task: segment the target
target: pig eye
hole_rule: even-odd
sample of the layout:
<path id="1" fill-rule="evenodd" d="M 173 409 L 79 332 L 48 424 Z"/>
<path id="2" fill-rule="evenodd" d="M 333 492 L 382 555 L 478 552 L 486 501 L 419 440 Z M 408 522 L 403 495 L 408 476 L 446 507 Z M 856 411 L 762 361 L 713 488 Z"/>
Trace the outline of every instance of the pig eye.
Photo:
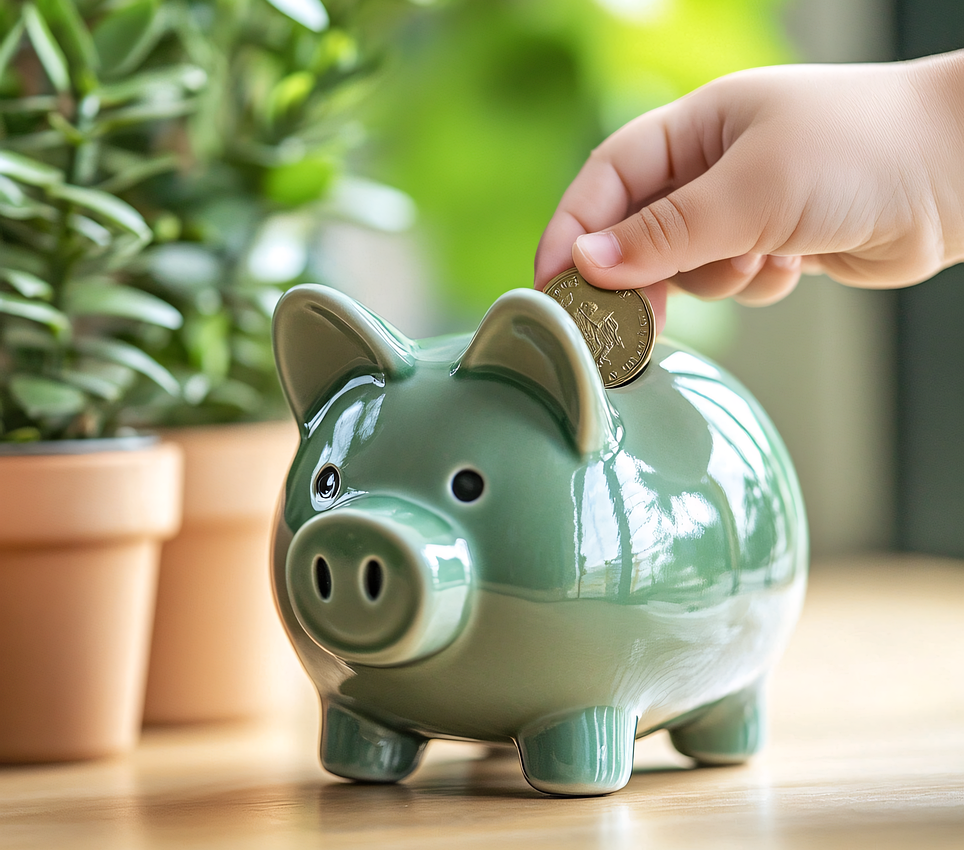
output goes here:
<path id="1" fill-rule="evenodd" d="M 484 481 L 481 475 L 476 471 L 469 469 L 464 469 L 455 474 L 451 483 L 451 489 L 456 498 L 464 502 L 471 502 L 477 500 L 482 494 L 484 487 Z"/>
<path id="2" fill-rule="evenodd" d="M 333 499 L 337 496 L 340 485 L 340 476 L 337 468 L 331 464 L 327 464 L 319 470 L 315 477 L 313 485 L 314 493 L 319 500 L 325 501 L 329 501 Z"/>

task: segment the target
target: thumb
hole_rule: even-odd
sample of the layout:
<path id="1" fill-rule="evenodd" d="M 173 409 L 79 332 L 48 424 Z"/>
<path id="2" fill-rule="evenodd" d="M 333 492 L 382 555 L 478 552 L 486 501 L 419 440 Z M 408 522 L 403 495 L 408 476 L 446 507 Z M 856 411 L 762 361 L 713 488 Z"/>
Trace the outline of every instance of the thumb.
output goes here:
<path id="1" fill-rule="evenodd" d="M 768 198 L 774 194 L 765 188 L 768 182 L 759 175 L 737 168 L 738 158 L 732 149 L 709 170 L 670 194 L 648 205 L 624 220 L 605 230 L 578 236 L 572 248 L 573 261 L 587 281 L 604 288 L 636 288 L 669 278 L 718 260 L 736 257 L 750 252 L 767 253 L 773 248 L 759 245 L 767 216 Z"/>

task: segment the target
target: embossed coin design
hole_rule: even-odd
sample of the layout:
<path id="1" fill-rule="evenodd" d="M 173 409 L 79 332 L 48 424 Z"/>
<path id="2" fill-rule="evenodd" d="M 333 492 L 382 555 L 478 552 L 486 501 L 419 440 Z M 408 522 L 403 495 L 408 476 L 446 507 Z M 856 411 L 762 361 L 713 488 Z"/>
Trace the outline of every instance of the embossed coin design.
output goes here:
<path id="1" fill-rule="evenodd" d="M 560 304 L 576 322 L 588 346 L 607 389 L 627 384 L 640 374 L 650 360 L 655 340 L 655 316 L 648 298 L 638 290 L 604 290 L 591 286 L 574 267 L 553 278 L 543 290 Z"/>

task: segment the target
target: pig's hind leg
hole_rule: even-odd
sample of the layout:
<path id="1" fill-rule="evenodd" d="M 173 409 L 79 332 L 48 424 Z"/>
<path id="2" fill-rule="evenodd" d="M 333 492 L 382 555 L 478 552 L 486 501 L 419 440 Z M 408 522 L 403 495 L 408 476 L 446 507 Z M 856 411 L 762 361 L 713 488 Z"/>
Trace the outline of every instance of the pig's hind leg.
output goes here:
<path id="1" fill-rule="evenodd" d="M 621 789 L 628 781 L 632 771 L 636 717 L 623 709 L 610 706 L 597 706 L 556 715 L 530 724 L 516 736 L 525 777 L 535 789 L 548 794 L 567 796 L 589 796 L 605 794 Z"/>
<path id="2" fill-rule="evenodd" d="M 705 708 L 689 714 L 677 724 L 671 724 L 669 728 L 672 743 L 679 752 L 695 759 L 700 763 L 711 765 L 737 764 L 744 762 L 763 747 L 765 728 L 765 707 L 763 697 L 763 682 L 758 682 Z"/>
<path id="3" fill-rule="evenodd" d="M 429 739 L 415 733 L 394 729 L 364 716 L 350 707 L 331 702 L 327 705 L 322 733 L 321 758 L 324 768 L 335 775 L 361 782 L 388 783 L 402 780 L 417 767 Z"/>

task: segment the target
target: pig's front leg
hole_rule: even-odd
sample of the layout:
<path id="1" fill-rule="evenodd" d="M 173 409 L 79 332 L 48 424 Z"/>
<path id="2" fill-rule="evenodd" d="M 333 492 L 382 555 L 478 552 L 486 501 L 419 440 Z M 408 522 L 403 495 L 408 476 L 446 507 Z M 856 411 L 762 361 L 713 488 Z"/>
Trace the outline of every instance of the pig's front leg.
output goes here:
<path id="1" fill-rule="evenodd" d="M 678 751 L 695 759 L 702 764 L 717 765 L 742 763 L 762 748 L 765 730 L 765 707 L 763 699 L 763 682 L 758 682 L 713 704 L 705 709 L 688 716 L 684 721 L 670 726 L 671 741 Z"/>
<path id="2" fill-rule="evenodd" d="M 605 794 L 621 789 L 628 781 L 632 771 L 636 717 L 622 709 L 610 706 L 597 706 L 547 718 L 531 724 L 520 732 L 517 741 L 525 777 L 534 788 L 548 794 L 568 796 L 588 796 Z"/>
<path id="3" fill-rule="evenodd" d="M 419 734 L 394 729 L 366 717 L 350 707 L 329 701 L 326 708 L 321 741 L 321 757 L 324 768 L 335 775 L 362 782 L 391 783 L 403 779 L 417 767 L 428 740 Z"/>

